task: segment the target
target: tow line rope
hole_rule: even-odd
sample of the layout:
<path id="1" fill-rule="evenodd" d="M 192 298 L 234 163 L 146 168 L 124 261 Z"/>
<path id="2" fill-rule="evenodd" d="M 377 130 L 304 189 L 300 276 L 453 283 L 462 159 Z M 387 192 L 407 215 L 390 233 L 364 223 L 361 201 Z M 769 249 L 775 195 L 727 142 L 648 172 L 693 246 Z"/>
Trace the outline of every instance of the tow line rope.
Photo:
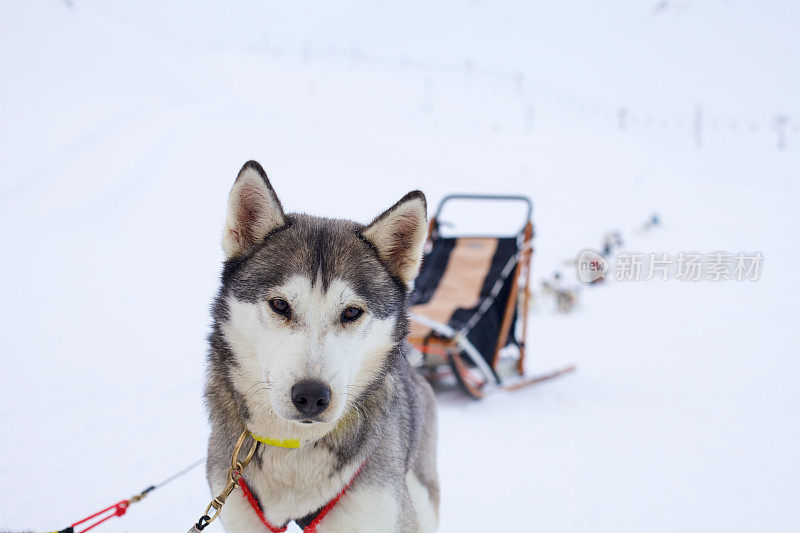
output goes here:
<path id="1" fill-rule="evenodd" d="M 190 529 L 190 533 L 201 531 L 218 517 L 222 507 L 230 494 L 237 486 L 241 486 L 245 495 L 249 492 L 242 477 L 243 471 L 253 457 L 260 443 L 281 447 L 294 448 L 300 447 L 299 441 L 295 439 L 281 440 L 252 435 L 249 431 L 245 430 L 238 439 L 232 454 L 231 465 L 228 471 L 228 482 L 220 494 L 209 503 L 202 516 Z M 112 518 L 124 516 L 131 505 L 140 501 L 153 491 L 162 487 L 183 476 L 205 462 L 205 458 L 201 458 L 158 483 L 150 486 L 128 499 L 121 500 L 82 519 L 61 530 L 46 532 L 50 533 L 85 533 Z M 321 519 L 337 502 L 350 485 L 349 483 L 342 492 L 323 509 L 311 525 L 315 526 Z M 252 443 L 243 460 L 239 458 L 241 450 L 248 437 L 252 437 Z M 316 531 L 312 528 L 308 531 Z"/>
<path id="2" fill-rule="evenodd" d="M 128 499 L 122 500 L 76 522 L 64 529 L 58 531 L 48 532 L 51 533 L 84 533 L 114 517 L 122 517 L 131 505 L 140 501 L 153 491 L 164 486 L 178 478 L 186 474 L 204 462 L 205 458 L 196 461 L 165 479 L 159 483 L 150 486 Z M 77 529 L 79 525 L 83 529 Z"/>

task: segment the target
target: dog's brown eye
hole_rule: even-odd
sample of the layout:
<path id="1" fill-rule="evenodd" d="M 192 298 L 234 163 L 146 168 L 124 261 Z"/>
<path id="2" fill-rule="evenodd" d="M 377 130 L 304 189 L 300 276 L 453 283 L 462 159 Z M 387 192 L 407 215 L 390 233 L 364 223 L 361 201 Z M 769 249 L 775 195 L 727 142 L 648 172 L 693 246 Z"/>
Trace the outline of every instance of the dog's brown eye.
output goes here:
<path id="1" fill-rule="evenodd" d="M 289 304 L 285 300 L 278 298 L 274 298 L 269 301 L 271 308 L 277 313 L 288 318 L 291 316 L 291 309 Z"/>
<path id="2" fill-rule="evenodd" d="M 363 310 L 357 307 L 350 306 L 343 310 L 341 317 L 342 322 L 351 322 L 356 320 L 363 314 Z"/>

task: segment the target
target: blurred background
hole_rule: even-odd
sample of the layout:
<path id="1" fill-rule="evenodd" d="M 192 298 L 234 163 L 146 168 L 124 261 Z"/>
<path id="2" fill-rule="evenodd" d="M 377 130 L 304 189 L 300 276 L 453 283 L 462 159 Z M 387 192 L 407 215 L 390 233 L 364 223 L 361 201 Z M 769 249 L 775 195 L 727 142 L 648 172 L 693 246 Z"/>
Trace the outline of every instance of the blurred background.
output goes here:
<path id="1" fill-rule="evenodd" d="M 178 1 L 5 0 L 0 5 L 0 351 L 0 528 L 53 530 L 140 490 L 204 455 L 208 428 L 201 398 L 210 304 L 221 268 L 220 240 L 228 191 L 240 166 L 249 158 L 261 161 L 286 209 L 367 222 L 411 189 L 422 188 L 432 207 L 448 192 L 526 194 L 535 202 L 534 286 L 558 272 L 578 286 L 570 261 L 584 248 L 600 248 L 604 233 L 619 229 L 629 251 L 762 253 L 764 258 L 759 281 L 640 281 L 583 288 L 574 312 L 560 315 L 546 295 L 535 299 L 530 322 L 529 372 L 575 361 L 578 372 L 547 384 L 474 402 L 455 392 L 440 395 L 441 531 L 797 531 L 800 526 L 800 417 L 797 242 L 800 160 L 800 5 L 789 1 L 704 0 L 358 2 Z M 211 497 L 200 467 L 99 529 L 110 532 L 185 531 Z M 468 222 L 482 229 L 518 228 L 518 218 L 475 211 Z M 651 232 L 639 231 L 654 211 L 664 222 Z"/>

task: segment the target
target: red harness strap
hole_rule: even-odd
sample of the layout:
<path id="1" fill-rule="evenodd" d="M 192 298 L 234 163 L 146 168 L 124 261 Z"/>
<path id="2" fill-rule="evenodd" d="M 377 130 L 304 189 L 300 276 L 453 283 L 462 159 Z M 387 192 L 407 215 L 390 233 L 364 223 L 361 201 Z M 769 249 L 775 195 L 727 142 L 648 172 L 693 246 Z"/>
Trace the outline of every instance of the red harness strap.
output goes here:
<path id="1" fill-rule="evenodd" d="M 303 528 L 303 533 L 317 533 L 317 527 L 327 514 L 332 510 L 342 497 L 349 489 L 362 470 L 365 463 L 362 463 L 351 479 L 334 498 L 318 511 L 314 519 L 308 525 Z M 242 477 L 238 479 L 238 484 L 241 488 L 245 497 L 255 512 L 258 517 L 268 530 L 273 533 L 284 533 L 287 529 L 287 525 L 280 527 L 275 526 L 268 521 L 255 497 L 250 490 L 243 476 Z"/>
<path id="2" fill-rule="evenodd" d="M 274 526 L 267 520 L 262 511 L 259 504 L 248 487 L 243 477 L 238 479 L 238 484 L 241 488 L 245 497 L 263 524 L 273 533 L 281 533 L 286 531 L 287 527 L 286 525 L 280 528 Z"/>

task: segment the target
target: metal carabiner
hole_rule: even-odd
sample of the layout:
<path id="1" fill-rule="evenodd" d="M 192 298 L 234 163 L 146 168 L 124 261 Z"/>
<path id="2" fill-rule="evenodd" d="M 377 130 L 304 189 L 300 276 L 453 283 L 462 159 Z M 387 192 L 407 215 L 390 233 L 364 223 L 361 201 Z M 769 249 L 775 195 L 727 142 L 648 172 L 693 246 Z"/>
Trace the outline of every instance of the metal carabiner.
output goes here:
<path id="1" fill-rule="evenodd" d="M 225 502 L 237 485 L 238 480 L 242 477 L 244 469 L 253 457 L 258 447 L 259 443 L 254 439 L 251 447 L 243 461 L 239 460 L 240 451 L 250 432 L 246 430 L 240 435 L 237 441 L 232 452 L 231 465 L 227 472 L 228 481 L 223 489 L 218 496 L 211 501 L 206 508 L 204 513 L 190 531 L 201 531 L 218 517 Z M 212 508 L 215 510 L 213 515 L 209 515 Z"/>

